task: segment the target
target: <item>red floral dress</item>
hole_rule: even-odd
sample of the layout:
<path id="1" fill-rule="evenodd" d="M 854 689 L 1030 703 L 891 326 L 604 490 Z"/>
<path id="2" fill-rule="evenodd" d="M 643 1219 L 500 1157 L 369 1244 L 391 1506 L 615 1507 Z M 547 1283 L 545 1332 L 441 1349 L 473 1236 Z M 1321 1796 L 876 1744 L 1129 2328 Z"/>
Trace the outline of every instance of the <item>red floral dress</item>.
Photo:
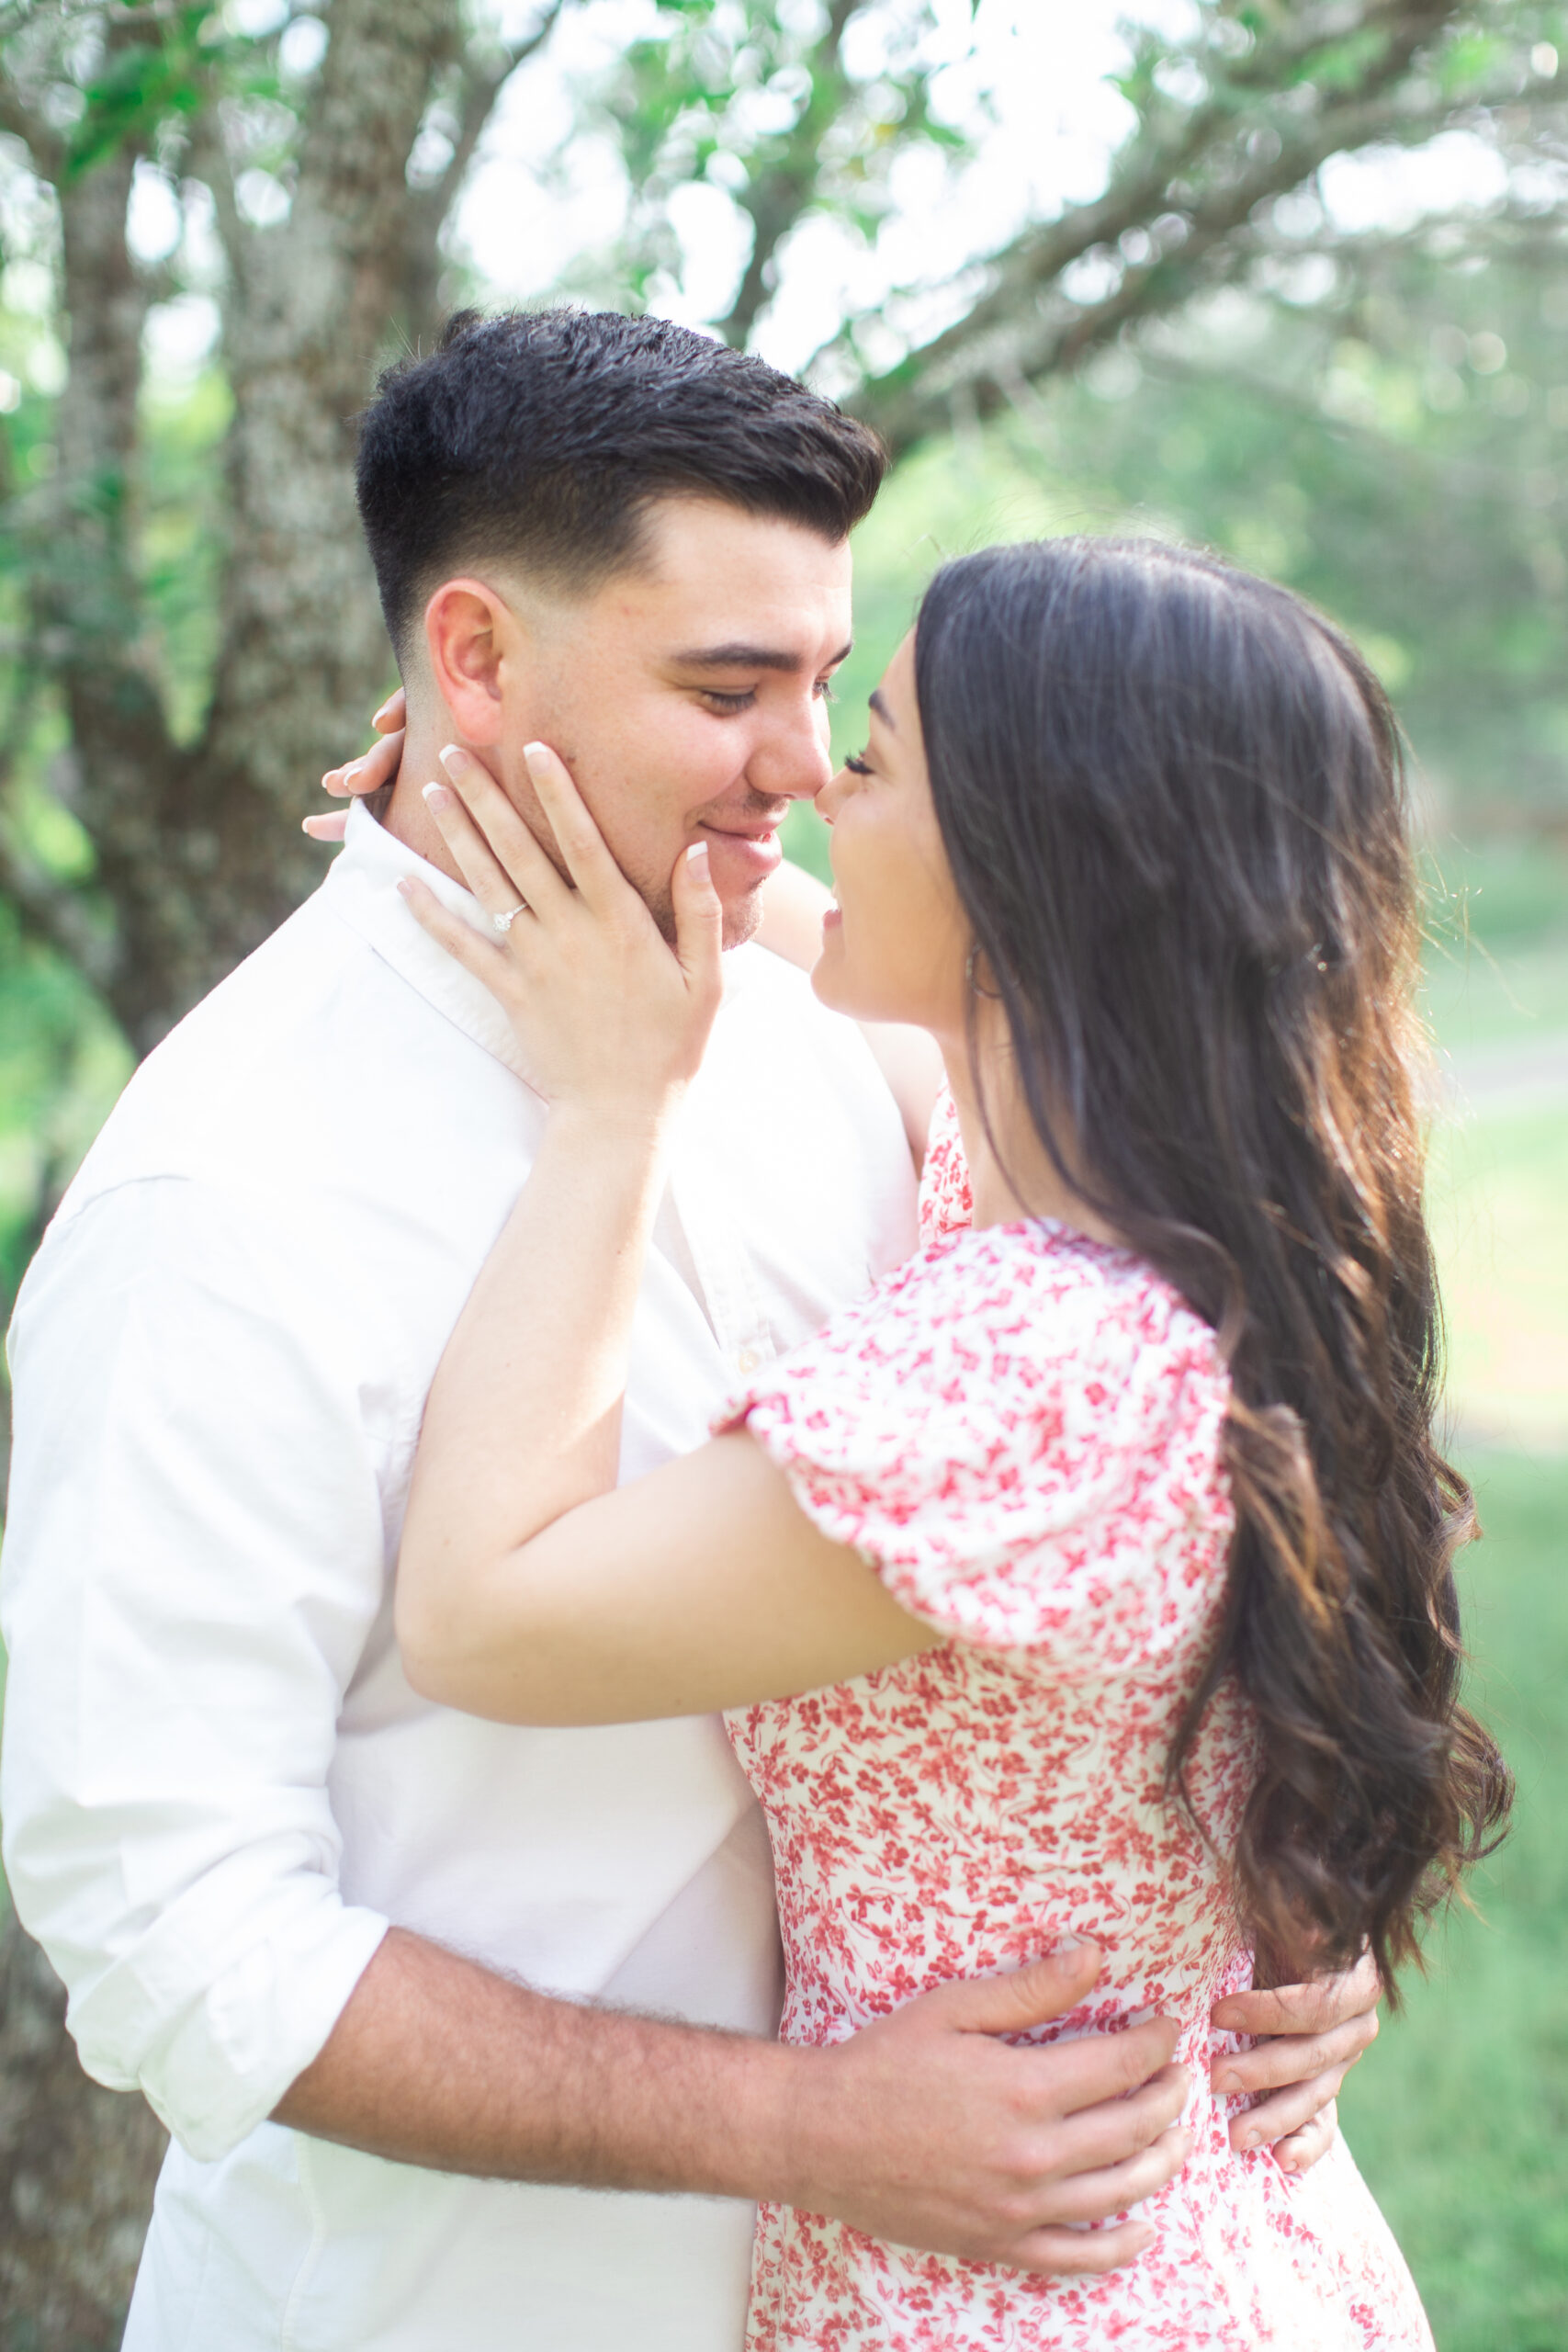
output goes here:
<path id="1" fill-rule="evenodd" d="M 1107 2346 L 1348 2352 L 1432 2345 L 1400 2253 L 1342 2144 L 1303 2178 L 1284 2176 L 1269 2154 L 1230 2153 L 1229 2105 L 1208 2091 L 1212 2003 L 1250 1981 L 1250 1962 L 1213 1852 L 1160 1792 L 1170 1736 L 1219 1622 L 1233 1515 L 1219 1451 L 1228 1385 L 1213 1331 L 1137 1258 L 1045 1221 L 968 1232 L 967 1182 L 951 1103 L 939 1108 L 925 1187 L 923 1247 L 912 1261 L 750 1389 L 727 1419 L 749 1424 L 816 1523 L 867 1557 L 902 1605 L 952 1641 L 853 1683 L 736 1712 L 729 1732 L 770 1822 L 789 1977 L 784 2036 L 798 2043 L 830 2044 L 941 1982 L 1013 1968 L 1072 1934 L 1093 1936 L 1106 1954 L 1097 1996 L 1038 2039 L 1111 2030 L 1158 2010 L 1180 2019 L 1196 2144 L 1181 2176 L 1144 2209 L 1159 2226 L 1152 2250 L 1111 2278 L 1057 2282 L 901 2249 L 817 2215 L 765 2205 L 759 2218 L 750 2317 L 750 2352 L 944 2352 L 958 2346 L 1087 2352 Z M 1196 1804 L 1215 1847 L 1228 1849 L 1257 1761 L 1251 1721 L 1234 1691 L 1211 1708 L 1190 1773 Z"/>

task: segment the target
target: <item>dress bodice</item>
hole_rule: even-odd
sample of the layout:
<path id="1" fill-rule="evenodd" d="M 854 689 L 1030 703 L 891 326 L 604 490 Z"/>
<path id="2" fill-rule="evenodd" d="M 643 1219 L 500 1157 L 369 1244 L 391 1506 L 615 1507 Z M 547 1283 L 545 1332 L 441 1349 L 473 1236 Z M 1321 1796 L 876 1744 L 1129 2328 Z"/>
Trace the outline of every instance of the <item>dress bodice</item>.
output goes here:
<path id="1" fill-rule="evenodd" d="M 1181 2177 L 1150 2204 L 1160 2241 L 1130 2269 L 1103 2279 L 1053 2283 L 886 2247 L 831 2221 L 764 2208 L 753 2275 L 752 2352 L 916 2346 L 1248 2346 L 1275 2342 L 1315 2352 L 1430 2343 L 1407 2272 L 1343 2151 L 1302 2181 L 1228 2148 L 1228 2108 L 1208 2090 L 1213 2002 L 1250 1982 L 1251 1956 L 1230 1899 L 1225 1864 L 1258 1766 L 1253 1719 L 1232 1684 L 1211 1702 L 1188 1768 L 1190 1810 L 1167 1794 L 1165 1763 L 1221 1624 L 1234 1521 L 1222 1443 L 1230 1386 L 1215 1333 L 1151 1267 L 1132 1254 L 1044 1220 L 971 1231 L 967 1176 L 950 1102 L 937 1112 L 917 1256 L 752 1387 L 734 1407 L 823 1532 L 863 1554 L 902 1605 L 947 1640 L 857 1681 L 737 1712 L 730 1735 L 770 1821 L 788 1973 L 785 2038 L 831 2043 L 939 1983 L 1016 1967 L 1073 1934 L 1094 1938 L 1106 1958 L 1094 1997 L 1037 2037 L 1110 2030 L 1158 2010 L 1179 2020 L 1197 2143 Z"/>

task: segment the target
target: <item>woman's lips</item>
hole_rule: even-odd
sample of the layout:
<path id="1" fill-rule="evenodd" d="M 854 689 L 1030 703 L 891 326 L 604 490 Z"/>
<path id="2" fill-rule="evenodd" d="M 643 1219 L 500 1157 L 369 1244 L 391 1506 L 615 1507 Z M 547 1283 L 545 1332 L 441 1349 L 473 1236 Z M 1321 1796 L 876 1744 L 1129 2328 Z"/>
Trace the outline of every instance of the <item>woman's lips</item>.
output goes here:
<path id="1" fill-rule="evenodd" d="M 709 824 L 701 829 L 709 844 L 710 859 L 716 878 L 752 887 L 764 880 L 782 864 L 783 853 L 776 829 L 758 833 L 732 831 Z"/>

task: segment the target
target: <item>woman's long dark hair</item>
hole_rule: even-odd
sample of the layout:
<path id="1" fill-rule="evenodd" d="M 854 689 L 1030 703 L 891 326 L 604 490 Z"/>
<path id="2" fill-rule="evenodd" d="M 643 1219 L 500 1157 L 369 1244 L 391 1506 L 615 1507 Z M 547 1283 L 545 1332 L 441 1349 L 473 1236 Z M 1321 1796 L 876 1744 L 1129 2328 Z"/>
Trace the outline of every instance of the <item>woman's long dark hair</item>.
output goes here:
<path id="1" fill-rule="evenodd" d="M 1029 1112 L 1047 1151 L 1106 1218 L 1217 1329 L 1233 1378 L 1225 1450 L 1237 1518 L 1225 1626 L 1169 1756 L 1168 1790 L 1178 1797 L 1202 1713 L 1231 1675 L 1257 1713 L 1263 1757 L 1232 1861 L 1240 1913 L 1276 1968 L 1343 1965 L 1369 1946 L 1386 1977 L 1416 1951 L 1418 1923 L 1501 1830 L 1512 1792 L 1497 1748 L 1458 1700 L 1462 1660 L 1451 1559 L 1474 1529 L 1471 1494 L 1435 1441 L 1440 1311 L 1422 1201 L 1424 1155 L 1412 991 L 1419 929 L 1398 729 L 1382 691 L 1354 647 L 1288 592 L 1168 544 L 1079 538 L 995 549 L 946 565 L 925 595 L 915 640 L 918 691 L 937 817 L 987 985 L 1001 995 Z"/>

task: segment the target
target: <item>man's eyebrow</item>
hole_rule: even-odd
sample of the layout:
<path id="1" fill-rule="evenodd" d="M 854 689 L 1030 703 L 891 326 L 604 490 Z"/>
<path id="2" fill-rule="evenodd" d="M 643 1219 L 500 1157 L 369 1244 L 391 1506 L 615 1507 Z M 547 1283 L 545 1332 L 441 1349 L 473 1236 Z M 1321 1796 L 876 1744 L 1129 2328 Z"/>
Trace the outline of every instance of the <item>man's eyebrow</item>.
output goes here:
<path id="1" fill-rule="evenodd" d="M 879 689 L 874 689 L 867 699 L 869 707 L 891 731 L 897 731 L 896 725 L 886 703 Z"/>
<path id="2" fill-rule="evenodd" d="M 701 669 L 758 669 L 792 673 L 805 666 L 800 657 L 785 650 L 738 641 L 716 646 L 682 650 L 671 657 L 679 667 Z M 829 657 L 825 668 L 837 668 L 852 650 L 852 639 Z"/>

